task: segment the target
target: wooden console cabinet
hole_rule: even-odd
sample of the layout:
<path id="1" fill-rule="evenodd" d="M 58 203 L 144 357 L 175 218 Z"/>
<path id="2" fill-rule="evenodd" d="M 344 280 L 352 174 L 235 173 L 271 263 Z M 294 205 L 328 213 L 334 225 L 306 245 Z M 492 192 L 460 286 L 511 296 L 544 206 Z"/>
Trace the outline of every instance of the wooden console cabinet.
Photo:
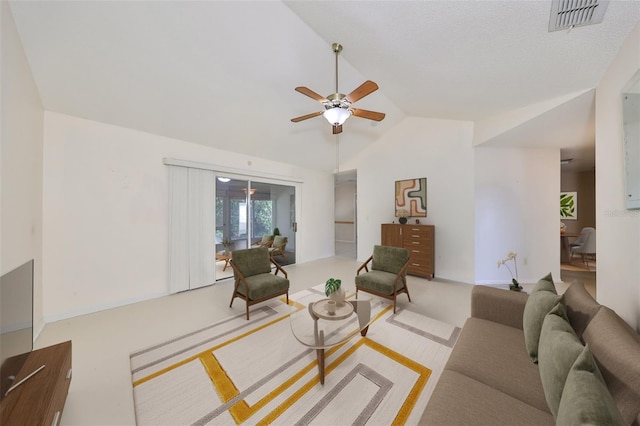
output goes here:
<path id="1" fill-rule="evenodd" d="M 431 225 L 389 224 L 382 224 L 381 233 L 381 244 L 386 246 L 403 247 L 409 249 L 410 261 L 407 273 L 413 275 L 433 279 L 435 271 L 435 227 Z"/>
<path id="2" fill-rule="evenodd" d="M 71 380 L 71 340 L 62 343 L 41 349 L 32 351 L 15 379 L 16 383 L 44 364 L 44 368 L 9 393 L 0 403 L 0 422 L 1 426 L 20 425 L 38 425 L 55 426 L 59 424 Z"/>

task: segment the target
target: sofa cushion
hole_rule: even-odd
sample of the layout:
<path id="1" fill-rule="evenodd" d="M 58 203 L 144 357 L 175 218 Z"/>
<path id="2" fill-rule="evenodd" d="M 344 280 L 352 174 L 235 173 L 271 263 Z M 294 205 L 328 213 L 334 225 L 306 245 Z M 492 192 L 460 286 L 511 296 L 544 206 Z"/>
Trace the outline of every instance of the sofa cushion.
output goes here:
<path id="1" fill-rule="evenodd" d="M 582 283 L 576 281 L 565 291 L 564 298 L 567 310 L 568 319 L 579 338 L 582 338 L 582 334 L 589 323 L 599 310 L 601 306 L 587 291 Z"/>
<path id="2" fill-rule="evenodd" d="M 526 349 L 531 359 L 536 363 L 538 359 L 538 346 L 540 337 L 540 333 L 545 316 L 558 302 L 562 296 L 558 296 L 550 273 L 537 283 L 533 289 L 526 302 L 523 316 L 523 327 Z"/>
<path id="3" fill-rule="evenodd" d="M 539 371 L 546 400 L 552 414 L 556 416 L 567 377 L 572 366 L 577 358 L 582 352 L 584 347 L 575 333 L 568 320 L 563 303 L 559 303 L 545 316 L 541 332 L 538 355 Z"/>
<path id="4" fill-rule="evenodd" d="M 513 398 L 527 403 L 543 411 L 550 412 L 543 391 L 538 366 L 531 362 L 525 349 L 523 331 L 518 329 L 482 319 L 469 318 L 465 323 L 453 351 L 450 356 L 445 368 L 456 371 L 487 385 Z"/>
<path id="5" fill-rule="evenodd" d="M 590 351 L 587 345 L 578 357 L 569 372 L 559 406 L 558 414 L 556 420 L 558 425 L 605 425 L 612 426 L 625 424 L 607 388 Z"/>
<path id="6" fill-rule="evenodd" d="M 554 425 L 554 419 L 552 415 L 529 404 L 458 372 L 445 369 L 439 380 L 418 425 L 448 426 L 473 425 L 533 425 L 537 426 Z M 530 361 L 526 361 L 529 365 L 533 365 Z"/>
<path id="7" fill-rule="evenodd" d="M 640 423 L 640 336 L 623 320 L 612 310 L 603 306 L 587 326 L 583 334 L 583 339 L 588 345 L 604 378 L 606 384 L 620 413 L 627 424 Z"/>

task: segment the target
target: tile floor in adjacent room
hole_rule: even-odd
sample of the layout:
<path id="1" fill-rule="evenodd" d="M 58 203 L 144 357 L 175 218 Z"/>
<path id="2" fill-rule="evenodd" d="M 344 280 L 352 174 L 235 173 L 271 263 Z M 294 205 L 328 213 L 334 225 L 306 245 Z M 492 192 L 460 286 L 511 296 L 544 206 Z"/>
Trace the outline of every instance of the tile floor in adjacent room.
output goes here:
<path id="1" fill-rule="evenodd" d="M 73 350 L 72 354 L 73 376 L 61 423 L 63 425 L 134 425 L 135 421 L 129 361 L 129 353 L 206 326 L 232 315 L 243 313 L 245 309 L 243 301 L 236 299 L 232 308 L 228 307 L 233 284 L 230 278 L 205 288 L 162 297 L 121 307 L 47 324 L 35 343 L 36 348 L 47 346 L 67 340 L 72 340 Z M 462 326 L 470 311 L 470 296 L 473 285 L 437 279 L 430 281 L 409 275 L 408 284 L 412 299 L 410 304 L 404 294 L 399 297 L 399 306 L 457 326 Z M 347 248 L 342 255 L 285 267 L 291 283 L 290 294 L 326 281 L 329 275 L 342 278 L 348 294 L 355 291 L 352 278 L 360 264 L 355 258 L 355 253 Z"/>

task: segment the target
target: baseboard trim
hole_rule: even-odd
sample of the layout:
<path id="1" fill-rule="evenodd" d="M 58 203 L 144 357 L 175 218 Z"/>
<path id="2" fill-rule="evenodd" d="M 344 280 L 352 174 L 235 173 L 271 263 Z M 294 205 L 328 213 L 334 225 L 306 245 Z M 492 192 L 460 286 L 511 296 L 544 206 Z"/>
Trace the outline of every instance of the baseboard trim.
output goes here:
<path id="1" fill-rule="evenodd" d="M 170 293 L 167 291 L 139 297 L 91 307 L 85 309 L 57 314 L 44 316 L 44 325 L 51 323 L 76 317 L 86 315 L 129 305 L 135 303 L 141 302 L 169 295 Z"/>

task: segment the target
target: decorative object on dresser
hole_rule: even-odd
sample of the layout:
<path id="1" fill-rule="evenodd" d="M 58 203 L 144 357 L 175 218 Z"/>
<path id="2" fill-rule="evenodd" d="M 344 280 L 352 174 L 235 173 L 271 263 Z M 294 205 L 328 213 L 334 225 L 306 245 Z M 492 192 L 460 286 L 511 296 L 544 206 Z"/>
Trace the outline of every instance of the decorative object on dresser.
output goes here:
<path id="1" fill-rule="evenodd" d="M 395 217 L 403 218 L 412 217 L 427 217 L 426 184 L 428 179 L 424 178 L 412 179 L 396 181 L 395 186 Z M 405 221 L 400 223 L 407 223 Z"/>
<path id="2" fill-rule="evenodd" d="M 410 261 L 407 272 L 408 274 L 432 279 L 435 273 L 435 229 L 434 225 L 422 225 L 382 224 L 381 229 L 381 242 L 382 246 L 402 247 L 409 250 Z"/>
<path id="3" fill-rule="evenodd" d="M 15 379 L 15 383 L 20 385 L 10 390 L 0 403 L 0 422 L 3 426 L 20 425 L 58 425 L 66 399 L 71 379 L 71 340 L 62 343 L 37 350 L 32 351 Z"/>

